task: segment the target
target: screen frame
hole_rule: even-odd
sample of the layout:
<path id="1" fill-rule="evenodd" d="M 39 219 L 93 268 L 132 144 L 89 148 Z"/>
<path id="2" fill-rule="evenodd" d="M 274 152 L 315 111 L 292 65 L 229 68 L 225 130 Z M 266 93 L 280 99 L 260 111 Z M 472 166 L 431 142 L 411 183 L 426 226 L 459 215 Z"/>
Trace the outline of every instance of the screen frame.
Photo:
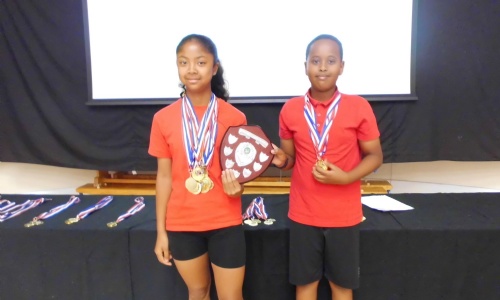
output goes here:
<path id="1" fill-rule="evenodd" d="M 87 84 L 87 101 L 85 104 L 89 106 L 137 106 L 160 105 L 167 105 L 176 101 L 181 97 L 173 98 L 134 98 L 122 99 L 118 98 L 108 99 L 93 99 L 92 72 L 91 61 L 90 38 L 87 0 L 82 0 L 82 7 L 84 32 Z M 417 101 L 418 97 L 416 91 L 416 59 L 418 4 L 419 0 L 412 0 L 412 20 L 410 70 L 410 94 L 388 94 L 366 95 L 362 94 L 358 95 L 372 102 L 398 102 Z M 255 104 L 284 103 L 291 98 L 296 97 L 301 95 L 282 95 L 284 96 L 252 97 L 229 97 L 228 102 L 235 104 Z"/>

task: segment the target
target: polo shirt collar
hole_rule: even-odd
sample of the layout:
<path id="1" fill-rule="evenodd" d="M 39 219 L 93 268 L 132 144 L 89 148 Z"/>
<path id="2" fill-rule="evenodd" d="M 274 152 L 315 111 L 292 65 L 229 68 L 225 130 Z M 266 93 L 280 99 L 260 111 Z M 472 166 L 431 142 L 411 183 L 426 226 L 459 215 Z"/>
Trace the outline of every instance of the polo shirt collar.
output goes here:
<path id="1" fill-rule="evenodd" d="M 311 96 L 311 92 L 310 88 L 307 92 L 307 96 L 308 96 L 310 101 L 313 106 L 313 107 L 317 107 L 318 105 L 326 107 L 328 107 L 332 102 L 336 96 L 338 91 L 338 88 L 336 88 L 335 92 L 329 100 L 325 101 L 322 102 L 315 99 Z"/>

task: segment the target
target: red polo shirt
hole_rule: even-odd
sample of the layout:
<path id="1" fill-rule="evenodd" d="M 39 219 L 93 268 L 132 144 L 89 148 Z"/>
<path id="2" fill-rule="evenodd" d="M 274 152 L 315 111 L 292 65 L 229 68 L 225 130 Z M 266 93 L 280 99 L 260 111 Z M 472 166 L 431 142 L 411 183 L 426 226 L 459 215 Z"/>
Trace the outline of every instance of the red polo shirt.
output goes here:
<path id="1" fill-rule="evenodd" d="M 208 168 L 209 176 L 214 183 L 213 189 L 206 193 L 195 195 L 187 191 L 185 187 L 185 180 L 190 176 L 187 157 L 184 149 L 181 104 L 181 99 L 158 111 L 154 117 L 150 137 L 149 154 L 155 157 L 172 159 L 172 189 L 167 208 L 166 229 L 173 231 L 204 231 L 237 225 L 242 223 L 241 210 L 241 197 L 229 197 L 224 191 L 222 186 L 220 158 L 220 146 L 225 133 L 230 126 L 246 125 L 246 116 L 230 104 L 218 98 L 218 129 L 213 157 Z M 200 121 L 208 106 L 193 106 L 199 121 Z"/>
<path id="2" fill-rule="evenodd" d="M 304 96 L 289 99 L 284 105 L 280 113 L 279 124 L 279 134 L 282 139 L 293 139 L 295 147 L 295 164 L 292 171 L 289 210 L 289 218 L 299 223 L 321 227 L 339 227 L 352 226 L 360 223 L 362 218 L 361 195 L 361 182 L 359 181 L 346 185 L 323 184 L 315 180 L 312 174 L 312 169 L 316 162 L 316 153 L 309 132 L 309 128 L 304 115 Z M 369 141 L 379 138 L 379 133 L 377 123 L 372 109 L 367 100 L 359 96 L 342 94 L 337 113 L 330 130 L 326 152 L 323 158 L 334 164 L 345 171 L 350 171 L 360 163 L 362 156 L 358 141 Z M 314 107 L 319 128 L 323 128 L 326 111 L 333 98 L 323 103 L 308 96 Z"/>

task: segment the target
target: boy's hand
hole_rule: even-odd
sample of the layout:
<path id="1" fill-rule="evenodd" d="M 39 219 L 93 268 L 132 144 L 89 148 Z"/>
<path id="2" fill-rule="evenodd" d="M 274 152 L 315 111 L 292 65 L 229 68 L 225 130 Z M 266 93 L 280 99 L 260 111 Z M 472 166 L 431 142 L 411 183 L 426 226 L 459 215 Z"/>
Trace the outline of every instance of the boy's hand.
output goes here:
<path id="1" fill-rule="evenodd" d="M 312 173 L 314 178 L 319 182 L 326 184 L 335 184 L 342 185 L 349 184 L 350 180 L 347 172 L 344 171 L 335 165 L 327 161 L 324 161 L 328 168 L 329 169 L 325 170 L 320 167 L 316 165 L 313 168 Z"/>
<path id="2" fill-rule="evenodd" d="M 271 150 L 271 153 L 275 155 L 274 156 L 272 162 L 275 166 L 283 166 L 286 161 L 287 157 L 287 156 L 283 150 L 278 147 L 274 144 L 272 144 L 273 150 Z"/>

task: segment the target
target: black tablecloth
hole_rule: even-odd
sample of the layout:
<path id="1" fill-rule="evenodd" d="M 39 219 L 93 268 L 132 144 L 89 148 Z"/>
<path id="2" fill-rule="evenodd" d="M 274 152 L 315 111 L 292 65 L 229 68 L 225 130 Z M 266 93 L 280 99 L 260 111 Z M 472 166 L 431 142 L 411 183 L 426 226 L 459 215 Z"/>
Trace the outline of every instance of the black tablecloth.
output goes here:
<path id="1" fill-rule="evenodd" d="M 39 214 L 68 201 L 69 195 L 43 195 L 51 200 L 23 214 L 0 223 L 0 300 L 45 299 L 89 299 L 93 300 L 164 299 L 187 299 L 187 291 L 175 267 L 166 267 L 158 263 L 153 251 L 156 236 L 155 229 L 154 196 L 145 197 L 146 206 L 142 211 L 120 223 L 116 228 L 108 228 L 106 224 L 125 212 L 134 204 L 135 196 L 115 196 L 110 204 L 77 223 L 67 226 L 64 221 L 98 202 L 104 196 L 80 195 L 82 201 L 46 220 L 43 225 L 25 229 L 23 225 Z M 366 220 L 361 227 L 361 286 L 355 293 L 355 299 L 384 300 L 397 300 L 468 299 L 495 300 L 500 299 L 500 194 L 402 194 L 390 196 L 416 208 L 410 211 L 396 212 L 382 212 L 363 207 Z M 257 196 L 263 196 L 268 215 L 278 221 L 272 225 L 245 226 L 247 246 L 247 268 L 244 287 L 245 300 L 294 299 L 294 287 L 288 283 L 288 195 L 244 195 L 242 210 Z M 20 203 L 40 196 L 18 195 L 3 195 L 2 198 Z M 319 291 L 319 299 L 329 299 L 329 290 L 326 282 L 322 280 Z"/>

